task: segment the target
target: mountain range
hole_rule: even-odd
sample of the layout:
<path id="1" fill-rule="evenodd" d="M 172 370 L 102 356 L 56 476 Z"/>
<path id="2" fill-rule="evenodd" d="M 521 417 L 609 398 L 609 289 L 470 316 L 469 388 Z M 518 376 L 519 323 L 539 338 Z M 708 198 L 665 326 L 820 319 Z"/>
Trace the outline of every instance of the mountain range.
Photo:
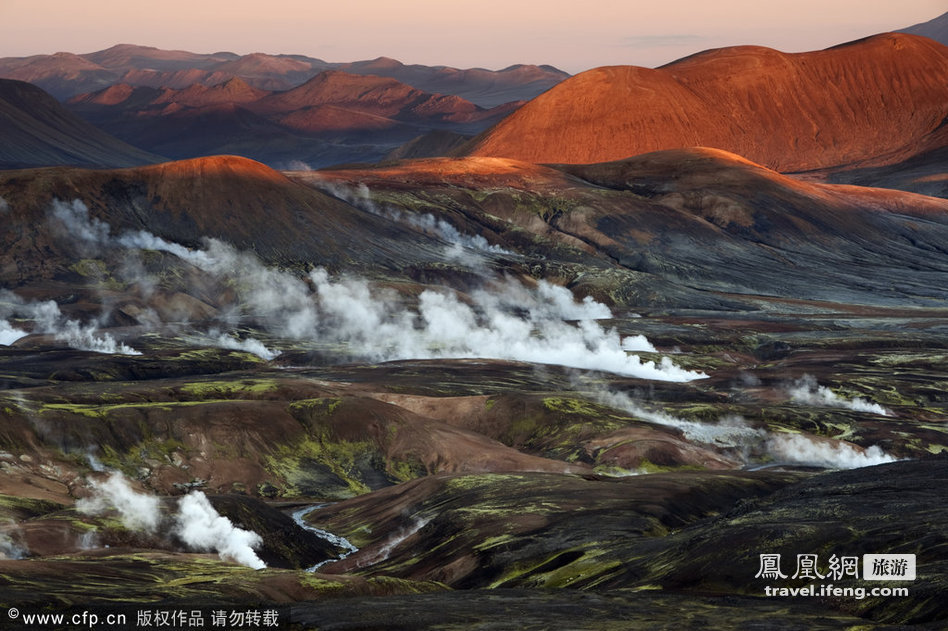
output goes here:
<path id="1" fill-rule="evenodd" d="M 283 167 L 300 162 L 313 166 L 354 161 L 375 161 L 398 146 L 435 129 L 470 135 L 487 127 L 521 105 L 515 102 L 486 110 L 457 96 L 426 93 L 390 78 L 325 70 L 294 89 L 274 92 L 253 87 L 239 77 L 211 86 L 195 83 L 183 89 L 138 87 L 118 83 L 95 93 L 73 97 L 66 105 L 71 111 L 129 143 L 175 159 L 233 152 Z"/>
<path id="2" fill-rule="evenodd" d="M 795 172 L 838 167 L 875 166 L 896 163 L 945 145 L 948 135 L 948 48 L 925 37 L 899 34 L 885 34 L 816 52 L 788 54 L 760 47 L 734 47 L 702 52 L 654 70 L 628 66 L 606 67 L 584 72 L 557 85 L 472 141 L 460 154 L 493 156 L 548 163 L 584 163 L 614 160 L 651 151 L 691 146 L 706 146 L 727 150 L 774 169 Z"/>
<path id="3" fill-rule="evenodd" d="M 209 54 L 121 46 L 84 56 L 61 54 L 17 61 L 16 70 L 54 87 L 67 103 L 22 80 L 0 79 L 0 591 L 4 613 L 46 611 L 51 601 L 81 611 L 261 607 L 291 626 L 395 629 L 496 628 L 757 628 L 842 629 L 942 628 L 948 620 L 948 510 L 943 499 L 948 473 L 948 328 L 948 47 L 923 36 L 896 32 L 797 55 L 749 45 L 705 51 L 659 68 L 605 67 L 566 77 L 528 101 L 494 106 L 383 74 L 454 77 L 504 99 L 550 69 L 522 67 L 494 73 L 404 67 L 386 58 L 364 63 L 367 74 L 298 56 Z M 911 585 L 905 597 L 763 598 L 765 587 L 807 588 L 813 577 L 790 574 L 801 555 L 843 589 Z M 916 580 L 879 583 L 833 572 L 833 556 L 864 561 L 863 554 L 915 555 Z M 784 578 L 763 578 L 764 558 L 783 558 Z"/>
<path id="4" fill-rule="evenodd" d="M 94 92 L 119 82 L 137 86 L 183 89 L 193 84 L 215 85 L 236 77 L 257 88 L 274 91 L 284 91 L 304 83 L 320 72 L 334 70 L 355 74 L 388 77 L 427 92 L 456 95 L 488 108 L 512 101 L 528 100 L 570 75 L 550 66 L 515 65 L 496 71 L 478 68 L 460 69 L 444 66 L 407 65 L 390 58 L 341 63 L 333 63 L 300 55 L 271 55 L 260 53 L 242 55 L 226 52 L 203 54 L 124 44 L 120 44 L 107 49 L 83 55 L 64 52 L 20 58 L 0 58 L 0 77 L 32 82 L 62 100 L 83 93 Z"/>

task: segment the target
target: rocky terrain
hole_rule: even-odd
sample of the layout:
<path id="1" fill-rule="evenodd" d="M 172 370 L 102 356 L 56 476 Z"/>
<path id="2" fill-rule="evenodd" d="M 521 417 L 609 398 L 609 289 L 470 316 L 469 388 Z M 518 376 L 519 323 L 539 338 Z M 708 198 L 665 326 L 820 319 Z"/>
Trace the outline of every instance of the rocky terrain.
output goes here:
<path id="1" fill-rule="evenodd" d="M 722 63 L 749 85 L 762 81 L 757 62 L 844 74 L 875 54 L 899 59 L 865 71 L 863 92 L 917 113 L 901 119 L 876 109 L 873 140 L 827 114 L 812 137 L 786 126 L 772 135 L 800 138 L 775 164 L 767 138 L 728 133 L 735 143 L 687 141 L 595 158 L 473 155 L 282 171 L 234 154 L 93 170 L 66 156 L 43 158 L 56 164 L 0 171 L 0 600 L 6 610 L 134 613 L 141 608 L 259 608 L 279 617 L 282 629 L 625 629 L 629 628 L 938 629 L 945 624 L 948 372 L 948 199 L 911 189 L 938 172 L 945 86 L 936 79 L 945 48 L 913 36 L 883 36 L 818 53 L 794 55 L 745 48 L 706 52 L 659 70 L 605 69 L 571 78 L 498 124 L 476 142 L 499 138 L 564 94 L 599 75 L 654 77 L 682 89 L 682 76 L 715 83 L 707 68 Z M 332 90 L 378 89 L 366 120 L 442 116 L 441 99 L 395 83 L 330 72 L 285 91 L 234 80 L 214 86 L 164 90 L 114 85 L 88 101 L 213 108 L 239 100 L 300 127 L 326 123 L 296 113 L 330 108 Z M 833 561 L 867 554 L 915 554 L 916 579 L 875 581 L 833 570 Z M 594 136 L 570 125 L 555 139 L 522 128 L 536 146 L 597 147 L 612 123 L 603 118 Z M 221 52 L 212 63 L 293 69 L 305 59 L 233 59 Z M 831 584 L 849 592 L 774 596 L 767 591 Z M 118 67 L 139 53 L 121 47 L 87 62 Z M 157 72 L 180 72 L 190 53 L 167 53 Z M 781 555 L 784 577 L 767 577 L 761 555 Z M 816 555 L 821 581 L 795 567 L 799 555 Z M 854 107 L 867 99 L 853 92 L 814 97 Z M 895 75 L 915 88 L 890 91 Z M 756 102 L 728 94 L 734 108 Z M 907 596 L 869 590 L 907 588 Z M 908 70 L 923 59 L 929 74 Z M 779 172 L 813 168 L 805 177 Z"/>

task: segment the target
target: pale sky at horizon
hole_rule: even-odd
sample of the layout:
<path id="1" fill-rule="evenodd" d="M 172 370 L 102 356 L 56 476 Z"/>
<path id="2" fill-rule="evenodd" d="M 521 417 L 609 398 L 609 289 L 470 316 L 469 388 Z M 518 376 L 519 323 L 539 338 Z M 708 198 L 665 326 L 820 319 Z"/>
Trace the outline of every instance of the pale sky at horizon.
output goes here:
<path id="1" fill-rule="evenodd" d="M 460 0 L 350 0 L 341 3 L 316 0 L 163 0 L 0 0 L 0 58 L 59 52 L 87 53 L 126 43 L 205 53 L 221 51 L 302 54 L 335 62 L 354 61 L 388 55 L 406 63 L 499 69 L 515 63 L 550 64 L 572 73 L 598 66 L 628 64 L 653 67 L 708 48 L 744 44 L 764 45 L 791 53 L 819 49 L 881 32 L 903 28 L 937 17 L 948 9 L 944 0 L 655 0 L 651 1 L 593 0 L 580 10 L 574 1 Z"/>

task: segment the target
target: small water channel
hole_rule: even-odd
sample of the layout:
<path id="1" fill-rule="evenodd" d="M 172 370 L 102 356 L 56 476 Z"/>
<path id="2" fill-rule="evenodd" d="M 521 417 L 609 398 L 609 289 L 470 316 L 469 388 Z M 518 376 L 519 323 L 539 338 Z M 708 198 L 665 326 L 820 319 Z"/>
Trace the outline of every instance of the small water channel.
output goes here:
<path id="1" fill-rule="evenodd" d="M 321 529 L 313 527 L 304 520 L 304 516 L 313 511 L 328 505 L 329 504 L 318 504 L 311 505 L 298 509 L 292 513 L 293 520 L 302 528 L 312 533 L 322 539 L 344 550 L 340 557 L 325 560 L 306 569 L 307 572 L 314 572 L 323 566 L 343 559 L 358 551 L 358 548 L 345 538 Z"/>

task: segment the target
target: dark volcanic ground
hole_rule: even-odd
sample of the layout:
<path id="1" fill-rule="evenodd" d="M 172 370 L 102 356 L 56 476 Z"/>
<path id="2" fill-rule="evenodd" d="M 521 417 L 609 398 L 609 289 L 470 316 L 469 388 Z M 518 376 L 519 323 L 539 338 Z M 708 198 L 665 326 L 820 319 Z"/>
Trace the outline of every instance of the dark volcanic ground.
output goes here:
<path id="1" fill-rule="evenodd" d="M 945 475 L 948 332 L 945 200 L 897 192 L 801 183 L 715 150 L 657 153 L 611 164 L 551 168 L 495 159 L 437 160 L 287 177 L 246 159 L 220 158 L 125 170 L 37 169 L 0 173 L 3 208 L 0 315 L 0 603 L 32 612 L 45 606 L 277 606 L 288 628 L 362 629 L 731 628 L 843 629 L 940 628 L 946 619 Z M 817 554 L 822 572 L 833 555 L 916 554 L 918 577 L 913 581 L 827 580 L 841 587 L 909 587 L 909 596 L 766 597 L 764 588 L 806 585 L 789 577 L 798 554 Z M 207 522 L 219 538 L 198 546 L 183 528 L 182 497 L 201 491 L 230 526 L 260 534 L 258 571 L 240 564 L 220 521 Z M 123 474 L 134 502 L 90 509 L 115 470 Z M 761 554 L 782 554 L 786 580 L 757 579 Z M 151 526 L 129 521 L 126 513 L 155 515 Z"/>

